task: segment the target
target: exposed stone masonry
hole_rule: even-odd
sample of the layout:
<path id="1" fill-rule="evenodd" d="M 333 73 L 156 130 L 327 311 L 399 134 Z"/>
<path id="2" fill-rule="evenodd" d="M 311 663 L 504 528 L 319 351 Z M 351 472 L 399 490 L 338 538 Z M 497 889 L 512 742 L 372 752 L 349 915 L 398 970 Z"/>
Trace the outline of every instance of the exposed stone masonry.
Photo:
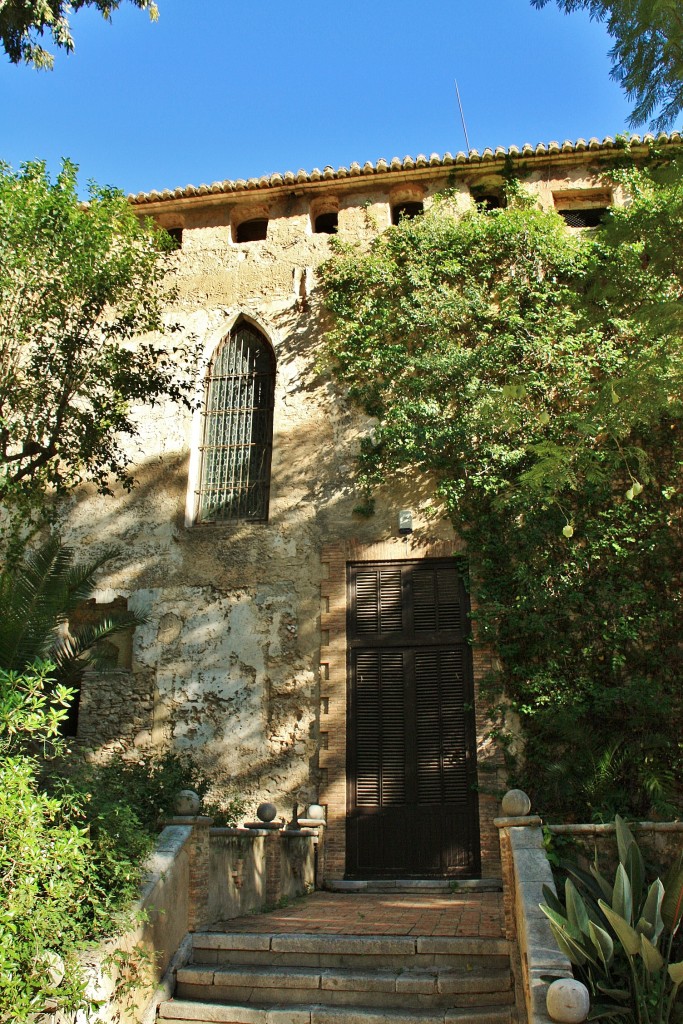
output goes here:
<path id="1" fill-rule="evenodd" d="M 403 475 L 377 491 L 375 517 L 359 518 L 355 459 L 360 439 L 372 430 L 373 422 L 352 409 L 324 371 L 323 348 L 327 321 L 316 285 L 317 268 L 330 256 L 330 235 L 314 232 L 315 216 L 336 212 L 339 239 L 367 244 L 390 225 L 392 204 L 419 201 L 428 209 L 438 191 L 450 187 L 454 216 L 471 208 L 473 192 L 500 190 L 503 159 L 511 154 L 526 175 L 522 185 L 546 209 L 563 195 L 579 205 L 606 194 L 600 169 L 618 153 L 610 139 L 567 145 L 385 162 L 152 193 L 134 198 L 135 207 L 168 228 L 182 229 L 182 249 L 173 257 L 175 296 L 169 303 L 167 321 L 180 329 L 167 337 L 169 354 L 180 340 L 195 340 L 202 352 L 195 413 L 172 404 L 136 410 L 141 436 L 131 453 L 137 487 L 112 499 L 82 487 L 64 510 L 64 531 L 73 546 L 97 550 L 117 544 L 121 552 L 101 580 L 102 602 L 123 599 L 146 614 L 146 624 L 136 630 L 126 668 L 84 680 L 80 717 L 80 741 L 96 758 L 120 749 L 130 757 L 170 749 L 192 751 L 213 780 L 211 799 L 226 799 L 235 791 L 247 800 L 250 814 L 263 799 L 273 800 L 284 815 L 317 799 L 328 805 L 327 877 L 338 877 L 344 871 L 346 662 L 345 631 L 345 577 L 347 560 L 417 558 L 450 555 L 460 547 L 449 523 L 434 509 L 431 483 Z M 202 424 L 203 373 L 215 350 L 240 317 L 259 330 L 274 348 L 276 373 L 269 522 L 196 523 Z M 487 736 L 486 708 L 475 692 L 483 872 L 497 873 L 498 845 L 492 821 L 503 784 L 502 758 Z M 268 218 L 265 240 L 236 243 L 236 225 L 254 217 Z M 415 530 L 406 544 L 397 538 L 397 513 L 411 508 Z M 473 646 L 475 687 L 491 666 L 491 653 Z M 665 144 L 681 144 L 675 132 Z"/>

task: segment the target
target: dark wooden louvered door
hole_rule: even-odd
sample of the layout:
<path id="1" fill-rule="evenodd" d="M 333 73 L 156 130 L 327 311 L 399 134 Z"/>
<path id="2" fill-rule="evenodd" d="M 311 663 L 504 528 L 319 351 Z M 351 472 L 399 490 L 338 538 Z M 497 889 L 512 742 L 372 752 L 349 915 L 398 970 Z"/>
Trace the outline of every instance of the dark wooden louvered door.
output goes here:
<path id="1" fill-rule="evenodd" d="M 479 871 L 479 853 L 472 681 L 468 634 L 467 595 L 454 561 L 428 559 L 419 561 L 350 564 L 348 574 L 349 709 L 347 765 L 348 777 L 347 874 L 358 877 L 475 876 Z"/>

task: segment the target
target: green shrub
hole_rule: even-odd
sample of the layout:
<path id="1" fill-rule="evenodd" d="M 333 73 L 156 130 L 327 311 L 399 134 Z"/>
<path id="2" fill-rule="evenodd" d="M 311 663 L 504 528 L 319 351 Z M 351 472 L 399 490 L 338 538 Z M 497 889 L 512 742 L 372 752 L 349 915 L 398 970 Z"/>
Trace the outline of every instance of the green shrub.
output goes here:
<path id="1" fill-rule="evenodd" d="M 91 855 L 88 888 L 83 897 L 85 915 L 91 925 L 91 939 L 111 931 L 112 922 L 121 925 L 121 916 L 127 905 L 137 898 L 143 864 L 154 843 L 162 820 L 173 815 L 175 798 L 179 790 L 190 788 L 203 794 L 207 786 L 190 755 L 168 752 L 163 755 L 132 760 L 119 756 L 100 764 L 62 764 L 64 775 L 53 775 L 45 780 L 45 788 L 76 807 L 89 833 Z"/>
<path id="2" fill-rule="evenodd" d="M 83 898 L 90 872 L 91 842 L 78 805 L 65 796 L 50 796 L 39 790 L 40 764 L 31 749 L 47 750 L 51 744 L 58 743 L 58 727 L 67 710 L 70 694 L 45 696 L 51 665 L 39 664 L 22 675 L 0 672 L 0 1022 L 26 1023 L 51 1000 L 71 1010 L 84 1005 L 84 980 L 76 962 L 77 947 L 84 937 Z M 57 954 L 68 968 L 63 982 L 45 966 Z"/>
<path id="3" fill-rule="evenodd" d="M 645 864 L 635 839 L 623 820 L 617 816 L 615 820 L 619 860 L 613 884 L 600 872 L 596 858 L 588 873 L 567 862 L 562 862 L 566 872 L 563 904 L 548 887 L 544 887 L 546 904 L 541 905 L 560 949 L 571 961 L 577 975 L 588 987 L 592 1005 L 590 1019 L 610 1017 L 640 1024 L 662 1024 L 683 1020 L 683 1005 L 677 996 L 683 981 L 683 960 L 676 962 L 675 958 L 683 952 L 678 934 L 683 915 L 683 853 L 679 853 L 664 877 L 647 882 Z"/>
<path id="4" fill-rule="evenodd" d="M 177 790 L 190 787 L 203 793 L 206 787 L 190 757 L 169 753 L 159 758 L 130 761 L 118 758 L 107 764 L 75 766 L 66 761 L 59 729 L 66 716 L 74 692 L 53 685 L 50 663 L 38 663 L 20 674 L 0 671 L 0 1024 L 29 1024 L 47 1006 L 70 1012 L 86 1006 L 85 978 L 77 956 L 84 946 L 131 924 L 127 909 L 137 896 L 143 860 L 153 844 L 159 818 L 171 814 Z M 66 969 L 63 980 L 53 968 L 60 958 Z"/>
<path id="5" fill-rule="evenodd" d="M 237 827 L 244 818 L 247 812 L 248 804 L 246 800 L 236 792 L 230 792 L 221 800 L 204 803 L 203 812 L 214 819 L 214 825 L 218 827 Z"/>
<path id="6" fill-rule="evenodd" d="M 209 786 L 191 754 L 169 751 L 159 755 L 131 757 L 116 756 L 104 763 L 94 764 L 63 765 L 71 785 L 87 795 L 89 807 L 88 815 L 96 832 L 103 826 L 100 817 L 108 818 L 112 809 L 124 805 L 134 812 L 143 830 L 152 835 L 157 832 L 160 820 L 173 815 L 176 795 L 182 789 L 193 789 L 202 797 Z"/>

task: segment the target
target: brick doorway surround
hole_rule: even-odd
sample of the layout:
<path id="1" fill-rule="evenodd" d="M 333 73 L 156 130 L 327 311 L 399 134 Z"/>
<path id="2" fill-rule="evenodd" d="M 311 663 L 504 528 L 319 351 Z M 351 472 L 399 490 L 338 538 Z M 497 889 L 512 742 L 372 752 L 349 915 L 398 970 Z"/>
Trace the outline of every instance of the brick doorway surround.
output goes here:
<path id="1" fill-rule="evenodd" d="M 366 545 L 353 540 L 325 545 L 322 550 L 320 691 L 319 800 L 327 809 L 327 826 L 325 837 L 324 877 L 330 880 L 343 879 L 346 865 L 346 824 L 347 802 L 346 769 L 347 743 L 347 650 L 346 627 L 347 603 L 347 562 L 393 561 L 427 558 L 448 558 L 454 556 L 454 543 L 442 540 L 422 543 L 411 537 Z M 479 683 L 492 666 L 492 651 L 476 643 L 476 633 L 472 652 L 477 743 L 477 763 L 482 877 L 499 877 L 501 872 L 498 832 L 492 821 L 499 813 L 499 801 L 505 787 L 504 769 L 502 753 L 487 735 L 490 727 L 480 696 Z M 472 611 L 476 608 L 475 598 L 471 595 Z"/>

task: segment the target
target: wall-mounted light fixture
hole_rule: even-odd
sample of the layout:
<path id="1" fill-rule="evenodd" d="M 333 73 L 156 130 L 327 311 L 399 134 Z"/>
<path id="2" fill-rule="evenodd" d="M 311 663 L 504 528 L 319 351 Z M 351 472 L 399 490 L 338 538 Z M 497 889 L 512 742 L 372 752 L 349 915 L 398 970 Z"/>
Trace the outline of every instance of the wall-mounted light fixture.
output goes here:
<path id="1" fill-rule="evenodd" d="M 413 523 L 412 510 L 399 510 L 398 521 L 398 527 L 399 535 L 406 536 L 413 532 Z"/>

